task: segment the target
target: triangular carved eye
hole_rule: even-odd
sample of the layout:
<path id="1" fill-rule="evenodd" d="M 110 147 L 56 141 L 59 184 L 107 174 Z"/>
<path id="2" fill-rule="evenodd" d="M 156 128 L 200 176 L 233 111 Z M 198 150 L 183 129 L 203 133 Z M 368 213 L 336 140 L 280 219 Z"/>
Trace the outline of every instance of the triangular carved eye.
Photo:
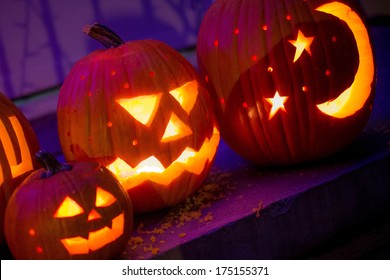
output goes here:
<path id="1" fill-rule="evenodd" d="M 74 217 L 75 216 L 83 213 L 84 211 L 80 205 L 75 201 L 71 198 L 67 196 L 62 202 L 54 215 L 55 218 Z"/>
<path id="2" fill-rule="evenodd" d="M 158 93 L 159 94 L 147 95 L 130 98 L 119 99 L 115 101 L 120 105 L 133 117 L 138 121 L 144 125 L 150 126 L 152 122 L 157 111 L 162 94 Z"/>
<path id="3" fill-rule="evenodd" d="M 111 205 L 115 202 L 116 202 L 116 198 L 110 193 L 106 191 L 99 187 L 97 187 L 96 195 L 96 199 L 95 206 L 98 207 L 107 207 Z"/>
<path id="4" fill-rule="evenodd" d="M 196 101 L 198 93 L 198 85 L 196 81 L 190 81 L 192 82 L 187 82 L 187 83 L 180 87 L 170 91 L 170 93 L 179 103 L 182 107 L 187 113 L 188 114 L 190 113 Z"/>
<path id="5" fill-rule="evenodd" d="M 164 134 L 161 140 L 161 142 L 170 142 L 184 137 L 192 134 L 193 133 L 190 127 L 189 127 L 184 123 L 173 113 L 172 112 L 170 119 L 169 123 L 168 123 Z"/>

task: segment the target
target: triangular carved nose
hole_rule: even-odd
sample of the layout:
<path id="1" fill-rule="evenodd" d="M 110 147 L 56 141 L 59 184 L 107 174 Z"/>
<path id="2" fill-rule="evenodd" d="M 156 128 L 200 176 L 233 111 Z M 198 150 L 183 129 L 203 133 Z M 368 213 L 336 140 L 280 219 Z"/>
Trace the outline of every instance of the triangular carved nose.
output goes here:
<path id="1" fill-rule="evenodd" d="M 89 221 L 95 220 L 101 218 L 101 216 L 96 210 L 92 209 L 89 214 L 88 217 L 88 221 Z"/>

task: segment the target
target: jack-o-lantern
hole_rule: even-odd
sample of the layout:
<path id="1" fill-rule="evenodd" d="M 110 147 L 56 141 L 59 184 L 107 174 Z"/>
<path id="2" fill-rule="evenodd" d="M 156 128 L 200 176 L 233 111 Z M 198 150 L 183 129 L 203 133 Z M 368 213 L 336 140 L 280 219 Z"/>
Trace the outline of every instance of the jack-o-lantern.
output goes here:
<path id="1" fill-rule="evenodd" d="M 264 165 L 276 165 L 300 163 L 328 156 L 345 147 L 357 137 L 364 127 L 372 110 L 374 95 L 375 69 L 370 41 L 365 25 L 354 5 L 326 0 L 217 0 L 209 9 L 200 28 L 197 47 L 198 64 L 203 77 L 206 81 L 215 102 L 217 119 L 220 123 L 221 135 L 234 150 L 250 161 Z"/>
<path id="2" fill-rule="evenodd" d="M 7 206 L 4 226 L 6 239 L 13 256 L 17 259 L 111 259 L 123 251 L 130 237 L 133 223 L 133 214 L 130 200 L 126 192 L 108 169 L 95 162 L 80 162 L 69 165 L 60 164 L 53 156 L 40 150 L 36 155 L 45 167 L 34 172 L 17 188 L 11 197 Z"/>
<path id="3" fill-rule="evenodd" d="M 110 30 L 100 25 L 95 25 L 87 29 L 89 36 L 97 38 L 110 49 L 96 51 L 79 61 L 72 69 L 61 87 L 58 104 L 58 129 L 63 152 L 67 160 L 80 159 L 95 160 L 108 167 L 117 177 L 130 196 L 136 213 L 151 211 L 176 204 L 195 192 L 207 175 L 213 161 L 219 142 L 219 133 L 208 93 L 193 66 L 175 50 L 161 42 L 153 40 L 142 40 L 124 43 Z"/>
<path id="4" fill-rule="evenodd" d="M 21 183 L 23 179 L 27 176 L 28 172 L 37 167 L 33 159 L 34 154 L 39 150 L 39 144 L 37 138 L 33 129 L 28 121 L 19 109 L 4 95 L 0 92 L 0 243 L 3 239 L 3 222 L 6 204 L 15 188 Z"/>

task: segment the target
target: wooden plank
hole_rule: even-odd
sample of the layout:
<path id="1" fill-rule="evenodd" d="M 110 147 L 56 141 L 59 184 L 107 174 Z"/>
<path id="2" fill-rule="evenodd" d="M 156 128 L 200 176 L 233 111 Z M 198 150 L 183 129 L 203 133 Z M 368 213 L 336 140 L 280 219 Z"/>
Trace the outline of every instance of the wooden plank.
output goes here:
<path id="1" fill-rule="evenodd" d="M 348 229 L 390 210 L 390 194 L 387 189 L 390 184 L 390 160 L 389 153 L 379 159 L 375 156 L 356 158 L 355 152 L 370 142 L 361 141 L 345 155 L 336 157 L 329 161 L 319 162 L 310 166 L 272 170 L 260 169 L 245 162 L 226 147 L 221 147 L 215 167 L 203 189 L 187 202 L 171 210 L 138 217 L 133 237 L 123 258 L 200 259 L 284 259 L 294 258 L 315 247 L 330 238 Z"/>

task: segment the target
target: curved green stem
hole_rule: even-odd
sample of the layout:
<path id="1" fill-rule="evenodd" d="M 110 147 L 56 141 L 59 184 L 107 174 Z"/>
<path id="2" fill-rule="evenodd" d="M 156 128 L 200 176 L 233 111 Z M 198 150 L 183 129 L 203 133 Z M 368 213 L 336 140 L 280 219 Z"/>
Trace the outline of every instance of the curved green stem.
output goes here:
<path id="1" fill-rule="evenodd" d="M 84 26 L 83 31 L 85 33 L 91 37 L 95 39 L 107 48 L 118 47 L 123 44 L 124 44 L 123 40 L 114 32 L 110 29 L 103 25 L 96 23 L 92 25 L 88 25 Z"/>
<path id="2" fill-rule="evenodd" d="M 72 166 L 71 166 L 67 164 L 61 164 L 53 155 L 49 153 L 44 150 L 40 150 L 35 154 L 35 158 L 42 164 L 46 171 L 46 173 L 42 174 L 42 178 L 48 178 L 56 174 L 64 171 L 68 171 L 72 169 Z"/>

